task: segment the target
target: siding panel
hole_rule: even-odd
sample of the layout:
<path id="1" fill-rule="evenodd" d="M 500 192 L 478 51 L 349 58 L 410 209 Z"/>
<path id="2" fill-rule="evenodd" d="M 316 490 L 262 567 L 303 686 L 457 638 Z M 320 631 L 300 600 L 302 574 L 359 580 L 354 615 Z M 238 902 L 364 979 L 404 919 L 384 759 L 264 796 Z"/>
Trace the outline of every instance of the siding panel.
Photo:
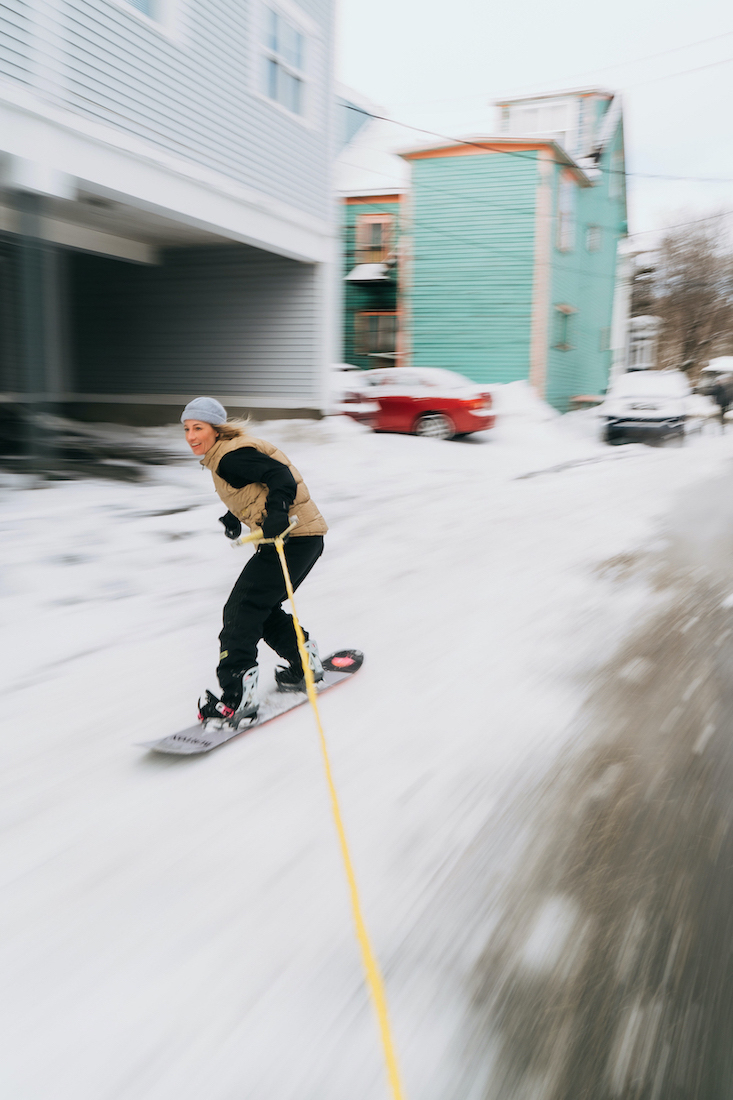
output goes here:
<path id="1" fill-rule="evenodd" d="M 561 411 L 567 411 L 572 396 L 604 393 L 607 386 L 611 362 L 611 351 L 602 342 L 603 332 L 610 332 L 615 287 L 617 243 L 625 229 L 623 200 L 609 197 L 609 175 L 605 173 L 593 187 L 580 189 L 577 195 L 577 209 L 575 247 L 567 252 L 557 251 L 555 238 L 552 244 L 552 266 L 551 311 L 558 303 L 573 306 L 577 311 L 571 318 L 570 349 L 564 351 L 555 347 L 552 336 L 554 316 L 550 318 L 550 344 L 548 353 L 547 400 Z M 601 249 L 591 252 L 587 250 L 586 231 L 589 225 L 601 226 Z M 604 152 L 601 167 L 609 167 L 613 148 L 621 145 L 620 130 L 615 141 Z"/>
<path id="2" fill-rule="evenodd" d="M 330 67 L 332 2 L 303 4 L 321 29 L 308 39 L 309 126 L 291 117 L 257 94 L 256 69 L 260 61 L 260 48 L 255 36 L 259 0 L 193 0 L 181 5 L 181 36 L 175 39 L 109 0 L 56 0 L 44 10 L 43 31 L 34 39 L 29 18 L 35 7 L 20 0 L 6 0 L 0 6 L 0 74 L 33 85 L 41 95 L 84 116 L 138 136 L 160 148 L 216 170 L 244 184 L 319 217 L 330 217 L 329 164 L 331 141 Z"/>
<path id="3" fill-rule="evenodd" d="M 73 258 L 74 275 L 76 388 L 82 392 L 106 394 L 151 394 L 208 392 L 273 399 L 285 407 L 318 400 L 320 299 L 315 267 L 240 246 L 222 246 L 203 249 L 175 249 L 167 251 L 164 264 L 157 268 L 80 255 Z"/>
<path id="4" fill-rule="evenodd" d="M 32 82 L 31 38 L 28 5 L 22 0 L 4 0 L 0 4 L 0 71 L 11 78 L 25 84 Z"/>
<path id="5" fill-rule="evenodd" d="M 413 246 L 410 304 L 412 327 L 413 365 L 452 368 L 481 383 L 501 383 L 528 377 L 534 258 L 534 215 L 538 168 L 533 157 L 517 158 L 496 154 L 420 159 L 413 162 Z"/>

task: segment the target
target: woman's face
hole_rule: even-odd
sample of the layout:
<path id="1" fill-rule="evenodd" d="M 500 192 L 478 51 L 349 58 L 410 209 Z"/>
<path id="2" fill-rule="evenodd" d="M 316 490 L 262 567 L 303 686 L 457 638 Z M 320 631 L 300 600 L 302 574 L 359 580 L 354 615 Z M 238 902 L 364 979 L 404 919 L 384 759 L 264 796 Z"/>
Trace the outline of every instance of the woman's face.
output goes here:
<path id="1" fill-rule="evenodd" d="M 184 423 L 185 438 L 195 455 L 205 455 L 217 441 L 218 437 L 215 427 L 211 424 L 193 419 L 186 419 Z"/>

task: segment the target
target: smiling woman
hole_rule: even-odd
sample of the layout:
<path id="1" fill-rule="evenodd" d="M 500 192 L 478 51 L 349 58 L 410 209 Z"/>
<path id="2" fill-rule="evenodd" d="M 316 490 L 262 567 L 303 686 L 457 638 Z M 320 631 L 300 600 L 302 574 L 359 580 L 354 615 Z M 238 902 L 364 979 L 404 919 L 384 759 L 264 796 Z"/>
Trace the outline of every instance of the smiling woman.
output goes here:
<path id="1" fill-rule="evenodd" d="M 205 455 L 219 438 L 217 432 L 211 424 L 194 419 L 189 419 L 184 422 L 184 432 L 186 440 L 195 455 Z"/>
<path id="2" fill-rule="evenodd" d="M 227 421 L 226 409 L 214 398 L 203 397 L 190 401 L 180 417 L 190 449 L 212 473 L 215 489 L 228 510 L 220 519 L 228 539 L 238 539 L 243 523 L 252 530 L 260 528 L 267 539 L 288 533 L 285 555 L 294 590 L 299 586 L 322 554 L 327 527 L 299 472 L 275 445 L 249 435 L 245 421 Z M 208 690 L 199 702 L 199 717 L 206 727 L 245 726 L 256 718 L 259 709 L 257 647 L 262 639 L 287 663 L 275 672 L 279 690 L 305 691 L 305 682 L 293 621 L 281 606 L 287 595 L 282 569 L 274 545 L 260 545 L 238 579 L 224 609 L 217 674 L 222 692 L 221 699 Z M 324 677 L 316 643 L 304 632 L 310 667 L 317 682 Z"/>

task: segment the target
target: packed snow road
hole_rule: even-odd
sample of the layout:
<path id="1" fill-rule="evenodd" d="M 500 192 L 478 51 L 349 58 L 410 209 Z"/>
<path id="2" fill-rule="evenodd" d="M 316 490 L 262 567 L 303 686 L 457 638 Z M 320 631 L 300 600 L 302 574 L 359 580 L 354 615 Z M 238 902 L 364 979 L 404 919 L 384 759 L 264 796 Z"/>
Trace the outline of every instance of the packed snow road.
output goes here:
<path id="1" fill-rule="evenodd" d="M 358 645 L 368 656 L 360 677 L 322 700 L 322 712 L 370 929 L 385 973 L 397 1043 L 410 1100 L 549 1099 L 630 1095 L 723 1098 L 731 1076 L 721 1028 L 731 1023 L 726 995 L 731 890 L 727 792 L 733 767 L 724 733 L 731 720 L 728 560 L 733 523 L 727 486 L 733 438 L 703 433 L 681 448 L 602 447 L 581 415 L 555 420 L 515 394 L 493 437 L 453 443 L 374 435 L 344 421 L 258 425 L 294 459 L 331 526 L 325 556 L 297 597 L 300 616 L 325 650 Z M 194 462 L 155 470 L 142 486 L 92 481 L 25 487 L 9 478 L 2 488 L 3 749 L 2 935 L 3 1042 L 0 1094 L 26 1100 L 380 1100 L 387 1095 L 374 1022 L 365 995 L 313 726 L 307 707 L 200 760 L 153 758 L 133 745 L 188 724 L 200 690 L 213 685 L 221 606 L 244 560 L 223 538 L 209 475 Z M 709 1037 L 704 1072 L 698 1054 L 703 1033 Z M 263 677 L 275 663 L 263 654 Z"/>

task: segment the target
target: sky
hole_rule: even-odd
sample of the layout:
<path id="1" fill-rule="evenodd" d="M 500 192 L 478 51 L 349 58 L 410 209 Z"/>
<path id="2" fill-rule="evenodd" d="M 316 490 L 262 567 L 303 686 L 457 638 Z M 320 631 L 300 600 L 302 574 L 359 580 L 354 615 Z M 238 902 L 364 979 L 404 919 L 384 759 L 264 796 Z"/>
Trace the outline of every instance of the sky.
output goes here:
<path id="1" fill-rule="evenodd" d="M 478 5 L 475 0 L 450 0 L 450 5 L 429 0 L 340 0 L 338 19 L 337 78 L 399 120 L 454 136 L 496 132 L 491 103 L 500 97 L 598 85 L 623 94 L 627 159 L 630 232 L 641 235 L 686 219 L 733 209 L 733 125 L 729 108 L 733 98 L 733 10 L 725 0 L 669 0 L 664 6 L 649 1 L 620 0 L 612 7 L 566 0 L 550 4 L 534 0 L 512 5 Z M 644 176 L 714 177 L 718 183 L 648 178 Z"/>

